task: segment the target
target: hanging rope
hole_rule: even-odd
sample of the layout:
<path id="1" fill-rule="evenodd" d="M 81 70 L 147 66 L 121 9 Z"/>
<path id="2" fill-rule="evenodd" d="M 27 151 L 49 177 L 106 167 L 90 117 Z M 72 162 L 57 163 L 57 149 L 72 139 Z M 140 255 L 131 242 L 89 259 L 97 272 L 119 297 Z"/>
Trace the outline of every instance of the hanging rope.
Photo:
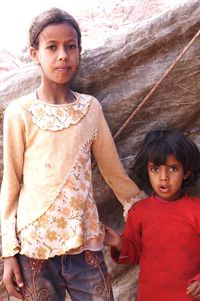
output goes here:
<path id="1" fill-rule="evenodd" d="M 154 92 L 156 91 L 163 81 L 174 68 L 194 42 L 200 35 L 200 29 L 184 48 L 182 51 L 175 60 L 166 71 L 159 80 L 158 80 L 150 91 L 141 102 L 138 106 L 131 114 L 124 123 L 119 129 L 113 136 L 114 141 L 128 125 L 138 112 L 147 102 Z M 96 161 L 95 160 L 92 164 L 92 168 L 93 167 L 96 165 Z"/>
<path id="2" fill-rule="evenodd" d="M 127 119 L 124 123 L 114 135 L 113 137 L 115 140 L 128 125 L 133 118 L 138 112 L 146 103 L 151 96 L 156 91 L 163 81 L 167 76 L 174 68 L 183 56 L 191 46 L 197 38 L 198 37 L 200 36 L 200 29 L 196 34 L 182 51 L 171 65 L 162 76 L 159 81 L 155 83 L 155 84 L 148 94 L 145 97 L 142 101 L 138 106 Z"/>

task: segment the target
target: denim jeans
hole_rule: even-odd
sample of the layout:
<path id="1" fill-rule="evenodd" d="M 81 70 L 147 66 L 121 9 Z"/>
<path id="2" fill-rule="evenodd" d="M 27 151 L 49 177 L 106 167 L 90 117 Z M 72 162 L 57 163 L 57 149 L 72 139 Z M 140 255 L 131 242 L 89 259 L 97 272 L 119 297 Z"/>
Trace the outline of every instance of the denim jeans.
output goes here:
<path id="1" fill-rule="evenodd" d="M 66 294 L 66 289 L 72 301 L 113 301 L 114 299 L 106 265 L 104 259 L 103 253 L 100 251 L 92 252 L 94 251 L 85 251 L 79 254 L 58 256 L 45 260 L 31 259 L 23 255 L 17 255 L 25 285 L 22 291 L 26 301 L 64 301 Z"/>

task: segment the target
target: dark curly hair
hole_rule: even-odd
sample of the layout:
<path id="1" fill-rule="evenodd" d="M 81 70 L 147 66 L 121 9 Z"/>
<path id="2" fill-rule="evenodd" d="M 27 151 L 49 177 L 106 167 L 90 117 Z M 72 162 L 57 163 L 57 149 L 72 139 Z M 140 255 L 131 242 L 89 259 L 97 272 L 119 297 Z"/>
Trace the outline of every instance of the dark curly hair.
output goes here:
<path id="1" fill-rule="evenodd" d="M 172 155 L 182 164 L 185 174 L 189 169 L 190 174 L 187 179 L 183 180 L 182 187 L 194 185 L 199 177 L 200 173 L 200 153 L 196 145 L 190 139 L 183 135 L 179 130 L 175 129 L 165 129 L 163 130 L 152 130 L 148 132 L 142 143 L 141 148 L 135 159 L 135 161 L 132 167 L 133 172 L 141 183 L 144 183 L 149 190 L 153 190 L 152 189 L 149 179 L 147 166 L 148 162 L 152 162 L 156 165 L 161 165 L 165 164 L 168 156 Z"/>

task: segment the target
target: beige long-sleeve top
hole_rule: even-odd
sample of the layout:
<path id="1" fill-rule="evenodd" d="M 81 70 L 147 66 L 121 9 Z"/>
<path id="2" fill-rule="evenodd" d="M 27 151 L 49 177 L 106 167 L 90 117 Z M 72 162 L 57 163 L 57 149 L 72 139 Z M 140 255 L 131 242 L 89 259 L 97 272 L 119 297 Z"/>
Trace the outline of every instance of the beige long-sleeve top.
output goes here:
<path id="1" fill-rule="evenodd" d="M 54 105 L 39 101 L 35 92 L 10 103 L 5 112 L 4 119 L 4 149 L 3 153 L 4 171 L 1 192 L 1 203 L 0 207 L 2 228 L 2 257 L 12 256 L 19 252 L 30 257 L 43 259 L 68 253 L 79 252 L 88 248 L 100 248 L 100 242 L 103 235 L 95 202 L 93 197 L 91 176 L 91 150 L 97 162 L 102 175 L 121 203 L 129 202 L 141 192 L 131 179 L 127 176 L 118 156 L 112 137 L 106 122 L 99 102 L 93 96 L 75 93 L 76 101 L 70 104 Z"/>

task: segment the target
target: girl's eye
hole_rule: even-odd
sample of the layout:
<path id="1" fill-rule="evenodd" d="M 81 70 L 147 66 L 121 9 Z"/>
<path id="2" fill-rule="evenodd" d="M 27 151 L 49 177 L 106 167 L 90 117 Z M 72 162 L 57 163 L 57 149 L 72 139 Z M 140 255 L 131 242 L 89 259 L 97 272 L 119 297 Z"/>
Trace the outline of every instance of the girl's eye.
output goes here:
<path id="1" fill-rule="evenodd" d="M 66 48 L 69 49 L 76 49 L 78 47 L 74 44 L 70 44 L 69 46 L 68 44 Z"/>
<path id="2" fill-rule="evenodd" d="M 159 167 L 157 166 L 151 166 L 150 169 L 151 172 L 157 172 L 159 169 Z"/>
<path id="3" fill-rule="evenodd" d="M 56 49 L 56 46 L 54 45 L 49 45 L 47 48 L 47 49 L 54 50 Z"/>
<path id="4" fill-rule="evenodd" d="M 178 171 L 178 170 L 177 166 L 171 166 L 169 169 L 170 172 L 174 172 Z"/>

